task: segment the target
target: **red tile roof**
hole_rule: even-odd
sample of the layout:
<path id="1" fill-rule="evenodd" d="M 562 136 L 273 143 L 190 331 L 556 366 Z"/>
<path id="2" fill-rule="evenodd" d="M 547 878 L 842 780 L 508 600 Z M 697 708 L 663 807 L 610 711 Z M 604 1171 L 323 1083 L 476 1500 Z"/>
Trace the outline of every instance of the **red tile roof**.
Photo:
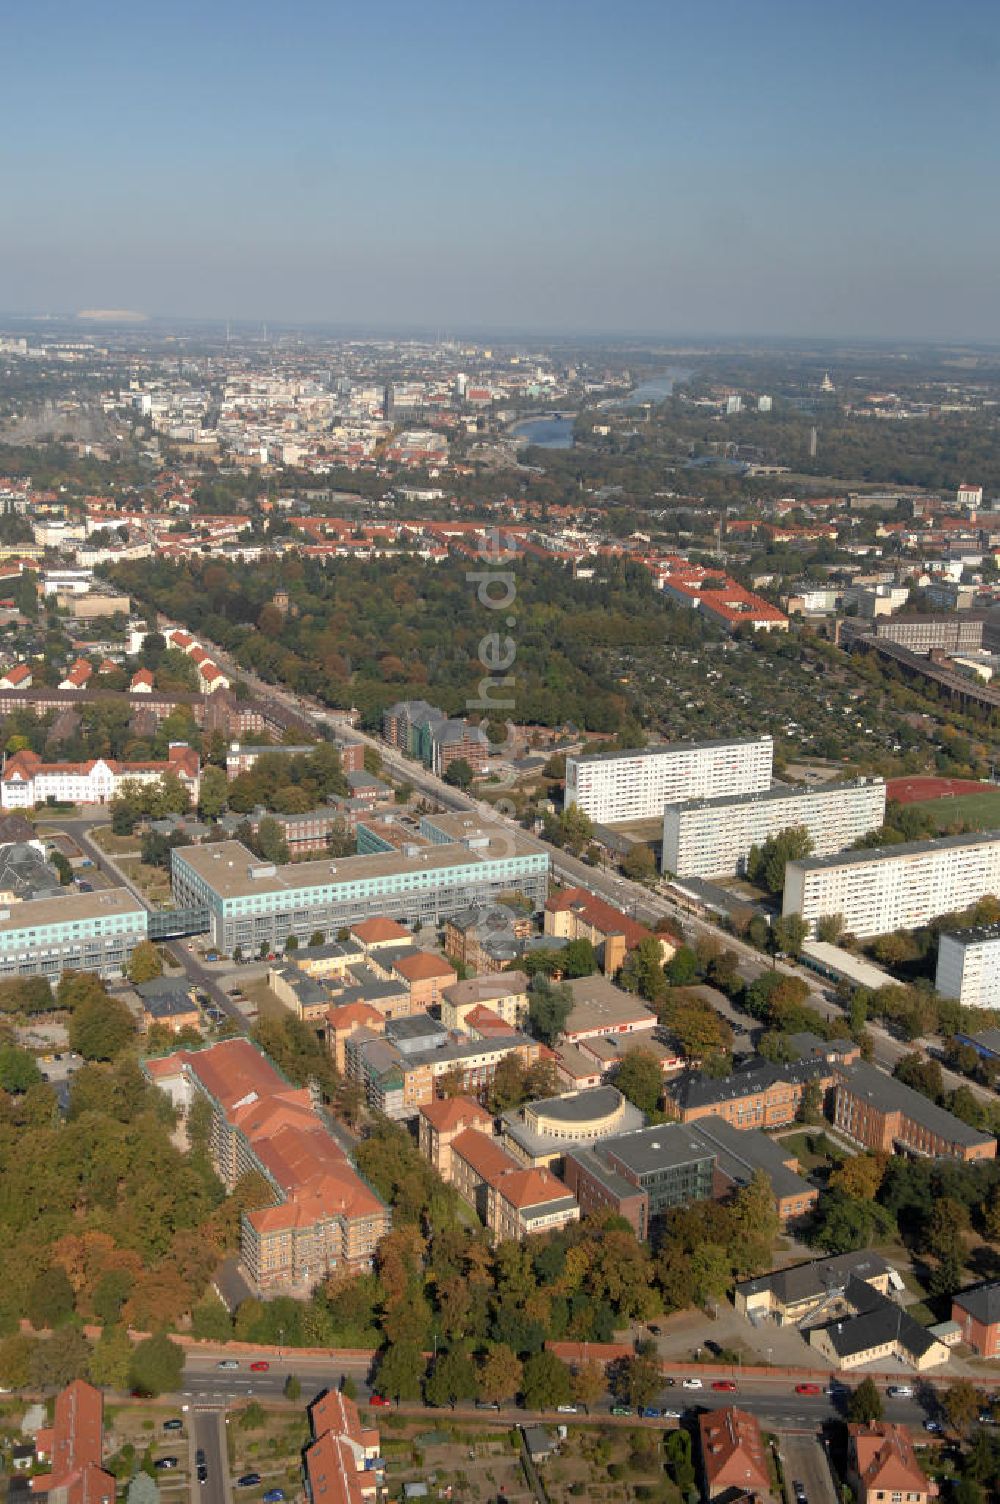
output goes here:
<path id="1" fill-rule="evenodd" d="M 436 1099 L 420 1107 L 420 1114 L 437 1130 L 446 1132 L 478 1124 L 488 1129 L 492 1121 L 489 1113 L 470 1097 L 457 1097 Z"/>
<path id="2" fill-rule="evenodd" d="M 349 932 L 364 944 L 379 943 L 411 939 L 410 931 L 395 921 L 385 917 L 376 917 L 354 924 Z"/>
<path id="3" fill-rule="evenodd" d="M 551 913 L 573 911 L 581 915 L 587 923 L 604 935 L 623 934 L 628 949 L 633 949 L 653 933 L 647 927 L 633 920 L 604 900 L 596 897 L 582 888 L 569 888 L 548 898 L 545 905 L 546 910 Z"/>
<path id="4" fill-rule="evenodd" d="M 410 954 L 399 958 L 393 961 L 393 970 L 410 983 L 441 978 L 448 978 L 453 981 L 457 980 L 457 972 L 449 962 L 431 952 L 415 951 Z"/>
<path id="5" fill-rule="evenodd" d="M 760 1426 L 754 1416 L 736 1407 L 727 1407 L 699 1416 L 699 1426 L 703 1466 L 710 1495 L 729 1487 L 766 1495 L 770 1493 L 771 1481 Z"/>
<path id="6" fill-rule="evenodd" d="M 858 1465 L 858 1472 L 865 1490 L 914 1492 L 936 1494 L 936 1485 L 931 1484 L 918 1463 L 909 1433 L 904 1426 L 882 1421 L 868 1425 L 852 1424 L 847 1427 Z"/>

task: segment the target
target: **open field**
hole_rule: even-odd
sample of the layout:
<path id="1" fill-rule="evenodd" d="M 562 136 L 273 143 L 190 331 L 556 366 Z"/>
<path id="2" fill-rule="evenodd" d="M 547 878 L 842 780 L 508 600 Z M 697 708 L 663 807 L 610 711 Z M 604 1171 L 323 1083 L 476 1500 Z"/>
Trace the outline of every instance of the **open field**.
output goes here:
<path id="1" fill-rule="evenodd" d="M 1000 789 L 991 789 L 987 791 L 964 793 L 923 801 L 913 801 L 913 808 L 926 812 L 934 821 L 939 830 L 946 830 L 953 822 L 962 821 L 976 824 L 985 829 L 1000 828 Z"/>
<path id="2" fill-rule="evenodd" d="M 887 780 L 886 790 L 888 799 L 902 804 L 923 803 L 968 794 L 994 793 L 1000 798 L 1000 787 L 975 781 L 923 775 L 912 775 Z"/>

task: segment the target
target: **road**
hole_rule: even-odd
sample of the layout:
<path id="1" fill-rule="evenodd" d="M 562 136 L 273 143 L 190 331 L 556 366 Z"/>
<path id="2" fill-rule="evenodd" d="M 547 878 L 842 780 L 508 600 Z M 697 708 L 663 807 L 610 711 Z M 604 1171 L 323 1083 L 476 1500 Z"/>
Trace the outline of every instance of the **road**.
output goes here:
<path id="1" fill-rule="evenodd" d="M 813 1435 L 790 1435 L 786 1433 L 781 1438 L 779 1446 L 785 1480 L 785 1497 L 788 1504 L 795 1504 L 793 1485 L 797 1482 L 802 1484 L 808 1504 L 839 1504 L 825 1445 Z"/>
<path id="2" fill-rule="evenodd" d="M 232 1504 L 232 1490 L 227 1447 L 225 1409 L 221 1407 L 208 1407 L 197 1405 L 190 1411 L 191 1419 L 189 1427 L 190 1469 L 192 1498 L 200 1504 Z M 199 1449 L 204 1452 L 208 1475 L 206 1482 L 199 1484 L 196 1473 L 196 1455 Z"/>
<path id="3" fill-rule="evenodd" d="M 367 1382 L 368 1358 L 320 1358 L 290 1353 L 279 1359 L 271 1358 L 266 1372 L 252 1373 L 248 1359 L 240 1359 L 238 1370 L 221 1370 L 214 1358 L 198 1355 L 189 1357 L 185 1370 L 182 1400 L 196 1406 L 233 1404 L 253 1398 L 274 1400 L 282 1396 L 286 1378 L 293 1373 L 301 1383 L 303 1405 L 323 1389 L 337 1387 L 344 1375 L 350 1375 L 356 1387 L 358 1402 L 364 1404 L 373 1388 Z M 822 1378 L 818 1395 L 796 1394 L 794 1381 L 783 1375 L 738 1377 L 736 1392 L 714 1391 L 710 1386 L 717 1369 L 708 1369 L 701 1390 L 685 1390 L 680 1383 L 664 1388 L 655 1403 L 662 1409 L 721 1408 L 735 1403 L 755 1414 L 767 1427 L 814 1432 L 826 1421 L 845 1417 L 850 1388 L 842 1387 L 831 1396 L 826 1393 L 827 1378 Z M 907 1377 L 916 1392 L 911 1399 L 884 1398 L 885 1416 L 920 1430 L 925 1419 L 938 1416 L 937 1394 L 931 1384 Z M 500 1411 L 503 1417 L 515 1423 L 526 1420 L 528 1413 L 512 1405 Z M 409 1413 L 440 1415 L 439 1409 L 404 1402 L 399 1408 Z M 612 1400 L 607 1395 L 592 1409 L 595 1415 L 609 1416 Z M 810 1504 L 824 1504 L 810 1495 Z M 859 1383 L 861 1373 L 851 1380 Z"/>

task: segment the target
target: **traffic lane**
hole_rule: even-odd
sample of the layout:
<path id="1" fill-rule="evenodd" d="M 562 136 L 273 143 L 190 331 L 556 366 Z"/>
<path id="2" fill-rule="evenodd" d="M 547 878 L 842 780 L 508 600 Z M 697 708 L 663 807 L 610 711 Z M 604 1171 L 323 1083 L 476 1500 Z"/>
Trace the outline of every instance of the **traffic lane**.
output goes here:
<path id="1" fill-rule="evenodd" d="M 828 1452 L 824 1443 L 815 1437 L 784 1433 L 779 1438 L 779 1451 L 783 1464 L 786 1504 L 796 1504 L 795 1483 L 801 1484 L 808 1504 L 839 1504 L 829 1463 Z"/>
<path id="2" fill-rule="evenodd" d="M 194 1408 L 190 1429 L 192 1451 L 191 1462 L 191 1493 L 194 1504 L 231 1504 L 231 1492 L 225 1431 L 225 1411 L 220 1408 Z M 204 1454 L 208 1477 L 204 1483 L 199 1482 L 197 1475 L 196 1456 L 200 1449 Z"/>

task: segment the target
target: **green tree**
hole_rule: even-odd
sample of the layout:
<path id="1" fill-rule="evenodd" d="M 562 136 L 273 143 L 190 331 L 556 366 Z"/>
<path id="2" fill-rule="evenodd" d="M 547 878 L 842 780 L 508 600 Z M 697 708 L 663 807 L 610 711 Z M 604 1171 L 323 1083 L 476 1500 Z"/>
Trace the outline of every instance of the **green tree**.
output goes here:
<path id="1" fill-rule="evenodd" d="M 184 1350 L 164 1333 L 158 1333 L 139 1342 L 133 1353 L 131 1372 L 131 1384 L 145 1394 L 154 1396 L 164 1393 L 171 1393 L 180 1390 L 184 1367 Z"/>
<path id="2" fill-rule="evenodd" d="M 126 1494 L 126 1504 L 158 1504 L 160 1495 L 158 1486 L 154 1478 L 143 1469 L 136 1473 L 129 1482 Z"/>
<path id="3" fill-rule="evenodd" d="M 809 925 L 797 912 L 775 918 L 773 926 L 773 937 L 776 950 L 791 956 L 801 955 L 802 946 L 809 934 Z"/>
<path id="4" fill-rule="evenodd" d="M 199 789 L 198 810 L 203 819 L 216 820 L 227 810 L 228 782 L 225 770 L 212 766 L 206 766 L 201 773 Z"/>
<path id="5" fill-rule="evenodd" d="M 32 1355 L 38 1340 L 25 1333 L 14 1332 L 0 1340 L 0 1382 L 8 1389 L 21 1389 L 27 1387 L 30 1377 Z"/>
<path id="6" fill-rule="evenodd" d="M 454 1408 L 457 1403 L 476 1396 L 477 1376 L 476 1368 L 469 1353 L 461 1348 L 452 1348 L 447 1352 L 439 1355 L 424 1385 L 424 1392 L 427 1403 L 437 1407 L 449 1405 Z"/>
<path id="7" fill-rule="evenodd" d="M 285 1398 L 291 1401 L 296 1401 L 300 1399 L 302 1391 L 301 1381 L 293 1374 L 288 1374 L 283 1387 L 283 1393 Z"/>
<path id="8" fill-rule="evenodd" d="M 784 886 L 786 865 L 789 861 L 800 860 L 808 856 L 813 850 L 813 842 L 807 828 L 803 826 L 794 826 L 785 828 L 766 840 L 761 847 L 752 846 L 747 863 L 747 872 L 751 881 L 760 883 L 770 892 L 774 894 L 781 892 Z"/>
<path id="9" fill-rule="evenodd" d="M 106 995 L 88 998 L 73 1012 L 68 1030 L 70 1047 L 87 1060 L 111 1061 L 134 1039 L 135 1027 L 132 1016 L 124 1002 Z"/>
<path id="10" fill-rule="evenodd" d="M 544 1350 L 528 1358 L 524 1365 L 522 1384 L 522 1394 L 525 1407 L 530 1410 L 552 1409 L 570 1402 L 572 1391 L 570 1373 L 566 1365 L 551 1352 Z"/>
<path id="11" fill-rule="evenodd" d="M 648 846 L 636 843 L 632 845 L 622 861 L 622 872 L 629 880 L 637 882 L 648 882 L 656 877 L 656 864 L 652 853 Z"/>
<path id="12" fill-rule="evenodd" d="M 796 1114 L 796 1120 L 801 1123 L 812 1126 L 820 1124 L 823 1120 L 823 1094 L 817 1080 L 809 1080 L 805 1084 Z"/>
<path id="13" fill-rule="evenodd" d="M 41 1082 L 43 1078 L 33 1055 L 28 1051 L 12 1044 L 5 1044 L 0 1047 L 0 1086 L 3 1090 L 16 1095 L 25 1093 L 33 1086 Z"/>
<path id="14" fill-rule="evenodd" d="M 399 1400 L 419 1400 L 426 1366 L 425 1360 L 417 1344 L 413 1342 L 398 1342 L 390 1345 L 384 1349 L 379 1360 L 376 1378 L 377 1389 L 384 1397 Z"/>
<path id="15" fill-rule="evenodd" d="M 658 1058 L 653 1052 L 640 1046 L 628 1051 L 624 1056 L 614 1078 L 614 1085 L 631 1103 L 648 1116 L 657 1112 L 663 1093 L 663 1078 Z"/>
<path id="16" fill-rule="evenodd" d="M 619 981 L 622 988 L 652 1002 L 662 999 L 667 989 L 660 942 L 654 935 L 647 935 L 629 953 L 621 970 Z"/>
<path id="17" fill-rule="evenodd" d="M 884 1413 L 882 1397 L 872 1378 L 866 1376 L 849 1397 L 847 1410 L 848 1420 L 853 1423 L 866 1424 L 881 1421 Z"/>
<path id="18" fill-rule="evenodd" d="M 529 1019 L 534 1035 L 548 1045 L 553 1044 L 563 1029 L 573 1007 L 573 995 L 566 985 L 554 986 L 540 975 L 534 979 L 529 997 Z"/>
<path id="19" fill-rule="evenodd" d="M 38 1388 L 63 1387 L 74 1379 L 85 1376 L 88 1372 L 91 1350 L 90 1345 L 79 1330 L 72 1326 L 64 1326 L 45 1339 L 38 1341 L 33 1348 L 29 1365 L 29 1383 Z"/>
<path id="20" fill-rule="evenodd" d="M 35 1277 L 28 1291 L 27 1314 L 35 1329 L 56 1328 L 68 1320 L 74 1309 L 74 1291 L 65 1270 L 61 1264 L 53 1264 Z"/>
<path id="21" fill-rule="evenodd" d="M 624 1401 L 637 1409 L 651 1404 L 662 1388 L 663 1378 L 659 1361 L 651 1356 L 637 1354 L 624 1361 L 619 1372 L 617 1393 Z"/>
<path id="22" fill-rule="evenodd" d="M 252 1399 L 239 1413 L 237 1419 L 237 1424 L 241 1430 L 248 1431 L 260 1429 L 265 1425 L 267 1418 L 266 1412 L 260 1402 Z"/>
<path id="23" fill-rule="evenodd" d="M 161 977 L 163 973 L 163 962 L 159 949 L 150 940 L 143 940 L 136 945 L 129 959 L 128 968 L 129 979 L 135 984 L 141 984 Z"/>
<path id="24" fill-rule="evenodd" d="M 473 768 L 467 759 L 460 757 L 450 762 L 443 776 L 445 782 L 464 790 L 469 788 L 475 776 Z"/>
<path id="25" fill-rule="evenodd" d="M 262 860 L 280 865 L 289 862 L 290 854 L 282 825 L 272 816 L 268 815 L 261 818 L 254 841 L 253 848 L 259 855 Z"/>
<path id="26" fill-rule="evenodd" d="M 690 1433 L 680 1428 L 667 1433 L 664 1446 L 665 1466 L 673 1482 L 684 1497 L 688 1497 L 694 1489 L 696 1479 L 692 1458 Z"/>
<path id="27" fill-rule="evenodd" d="M 691 947 L 685 944 L 678 947 L 668 962 L 666 968 L 666 975 L 672 985 L 681 986 L 689 985 L 697 979 L 699 968 L 697 955 Z"/>
<path id="28" fill-rule="evenodd" d="M 702 1306 L 712 1299 L 720 1299 L 725 1295 L 732 1281 L 732 1268 L 729 1257 L 724 1247 L 714 1243 L 706 1243 L 692 1252 L 690 1264 L 694 1298 Z"/>
<path id="29" fill-rule="evenodd" d="M 89 1366 L 89 1376 L 92 1382 L 99 1387 L 121 1391 L 127 1390 L 130 1382 L 133 1347 L 126 1328 L 122 1326 L 104 1328 L 90 1355 Z"/>
<path id="30" fill-rule="evenodd" d="M 589 939 L 581 938 L 569 942 L 561 953 L 564 975 L 571 979 L 594 975 L 598 969 L 598 960 L 593 944 Z"/>
<path id="31" fill-rule="evenodd" d="M 498 1342 L 489 1349 L 480 1361 L 477 1380 L 478 1393 L 483 1400 L 498 1406 L 516 1396 L 522 1383 L 523 1371 L 521 1362 L 509 1346 Z"/>

